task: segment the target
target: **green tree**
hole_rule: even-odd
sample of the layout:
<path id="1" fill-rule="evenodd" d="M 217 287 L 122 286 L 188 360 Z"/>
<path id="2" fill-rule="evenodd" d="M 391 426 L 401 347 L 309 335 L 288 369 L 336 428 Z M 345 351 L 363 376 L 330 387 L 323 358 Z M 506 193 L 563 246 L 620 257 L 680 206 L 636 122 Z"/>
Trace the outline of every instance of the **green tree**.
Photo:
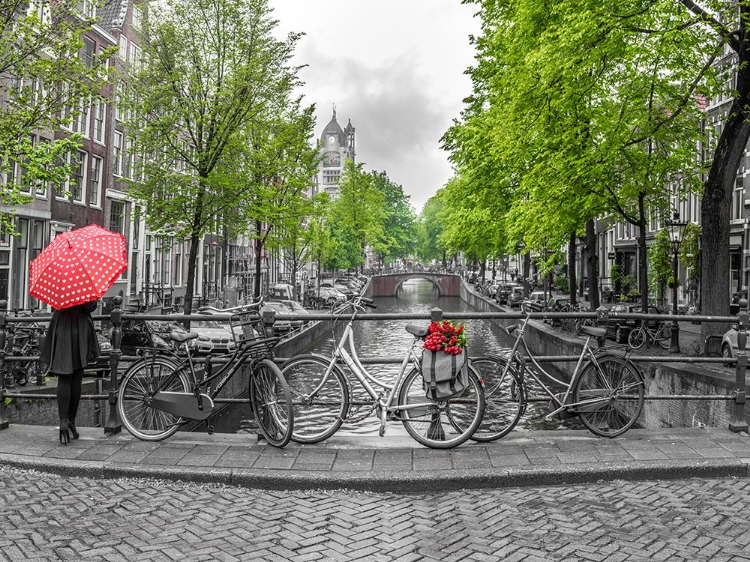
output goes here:
<path id="1" fill-rule="evenodd" d="M 153 5 L 144 36 L 142 65 L 125 76 L 127 101 L 135 117 L 128 125 L 128 131 L 136 139 L 137 153 L 148 155 L 142 162 L 144 180 L 132 185 L 132 195 L 148 204 L 148 222 L 153 228 L 169 230 L 190 240 L 185 305 L 187 313 L 192 309 L 198 249 L 204 234 L 214 228 L 216 219 L 240 207 L 246 183 L 236 183 L 237 171 L 228 158 L 228 154 L 239 154 L 248 127 L 265 121 L 279 108 L 297 83 L 296 69 L 288 65 L 299 35 L 290 34 L 284 42 L 272 36 L 277 23 L 270 16 L 267 0 L 167 0 Z"/>
<path id="2" fill-rule="evenodd" d="M 420 259 L 426 263 L 440 259 L 444 268 L 447 264 L 447 249 L 440 241 L 443 230 L 443 223 L 440 217 L 443 207 L 442 188 L 432 197 L 426 202 L 419 217 L 417 231 L 417 253 Z"/>
<path id="3" fill-rule="evenodd" d="M 364 262 L 365 251 L 367 247 L 374 244 L 384 236 L 385 212 L 385 195 L 375 184 L 373 175 L 364 172 L 362 163 L 355 164 L 352 160 L 346 159 L 339 187 L 339 195 L 332 208 L 332 222 L 334 235 L 337 245 L 337 253 L 350 256 L 346 260 L 350 267 L 361 266 Z M 350 247 L 355 246 L 359 256 L 352 263 Z M 345 247 L 348 251 L 344 252 Z"/>
<path id="4" fill-rule="evenodd" d="M 394 259 L 409 257 L 414 252 L 416 235 L 416 217 L 414 211 L 409 202 L 409 197 L 404 192 L 402 186 L 395 184 L 389 180 L 385 172 L 377 172 L 373 171 L 370 175 L 375 188 L 381 192 L 384 200 L 382 234 L 372 245 L 374 250 L 379 257 L 379 261 L 385 264 L 388 258 Z"/>
<path id="5" fill-rule="evenodd" d="M 672 249 L 668 231 L 665 229 L 660 229 L 656 234 L 653 241 L 648 250 L 649 270 L 649 284 L 652 291 L 657 297 L 661 306 L 664 306 L 666 290 L 674 281 L 672 274 Z"/>
<path id="6" fill-rule="evenodd" d="M 71 175 L 70 165 L 65 164 L 65 156 L 80 147 L 80 135 L 72 135 L 66 138 L 51 138 L 62 126 L 71 124 L 84 106 L 102 100 L 101 91 L 108 77 L 107 63 L 114 50 L 106 49 L 88 59 L 79 56 L 84 32 L 91 29 L 95 21 L 80 14 L 77 0 L 68 0 L 39 4 L 38 9 L 29 11 L 29 2 L 18 0 L 0 0 L 0 101 L 0 151 L 0 229 L 14 232 L 13 215 L 19 206 L 30 202 L 35 190 L 49 187 L 59 190 Z M 50 142 L 31 142 L 31 136 L 40 133 L 49 134 Z"/>

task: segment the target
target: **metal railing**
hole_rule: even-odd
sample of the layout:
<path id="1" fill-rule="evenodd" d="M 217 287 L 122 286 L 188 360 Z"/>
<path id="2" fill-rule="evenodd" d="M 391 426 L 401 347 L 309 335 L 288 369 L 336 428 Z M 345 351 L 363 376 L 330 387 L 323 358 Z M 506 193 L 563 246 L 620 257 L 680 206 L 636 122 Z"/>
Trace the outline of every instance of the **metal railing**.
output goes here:
<path id="1" fill-rule="evenodd" d="M 652 355 L 645 353 L 632 353 L 629 358 L 636 363 L 670 363 L 705 364 L 718 363 L 734 366 L 734 387 L 729 394 L 646 395 L 644 400 L 690 400 L 729 401 L 735 403 L 728 429 L 735 432 L 748 431 L 748 425 L 745 418 L 747 355 L 747 330 L 750 323 L 750 315 L 745 309 L 736 316 L 714 316 L 626 313 L 610 313 L 606 319 L 602 310 L 598 312 L 540 312 L 530 313 L 533 320 L 555 320 L 571 318 L 589 318 L 599 321 L 617 319 L 653 320 L 687 322 L 713 322 L 737 324 L 738 348 L 735 357 Z M 108 320 L 112 328 L 110 334 L 111 348 L 109 360 L 109 387 L 106 394 L 86 394 L 81 397 L 86 400 L 108 400 L 109 410 L 104 430 L 108 434 L 121 432 L 121 424 L 116 407 L 120 369 L 123 359 L 135 359 L 123 356 L 121 348 L 123 320 L 130 319 L 182 321 L 205 320 L 206 315 L 156 315 L 124 314 L 121 307 L 123 298 L 115 297 L 110 315 L 94 316 L 95 320 Z M 37 360 L 38 356 L 12 356 L 8 354 L 8 340 L 12 341 L 15 326 L 36 322 L 48 322 L 49 316 L 26 317 L 22 316 L 8 316 L 5 301 L 0 301 L 0 430 L 9 426 L 5 399 L 43 400 L 56 399 L 56 395 L 33 392 L 21 392 L 16 389 L 8 365 L 14 361 Z M 522 319 L 526 315 L 519 312 L 445 312 L 436 307 L 429 313 L 369 313 L 358 318 L 357 321 L 397 320 L 467 320 L 474 319 L 500 322 L 505 324 Z M 264 317 L 267 330 L 271 330 L 275 319 L 288 320 L 331 321 L 330 313 L 312 313 L 306 314 L 271 314 Z M 539 355 L 534 358 L 540 362 L 568 363 L 578 361 L 579 355 Z M 364 363 L 381 364 L 399 362 L 390 357 L 361 358 Z M 231 404 L 249 401 L 238 398 L 217 398 L 214 402 Z M 230 322 L 232 314 L 212 314 L 211 320 Z M 216 363 L 227 363 L 228 357 L 195 358 Z M 44 383 L 43 378 L 36 381 L 37 385 Z M 288 358 L 276 357 L 279 362 Z"/>

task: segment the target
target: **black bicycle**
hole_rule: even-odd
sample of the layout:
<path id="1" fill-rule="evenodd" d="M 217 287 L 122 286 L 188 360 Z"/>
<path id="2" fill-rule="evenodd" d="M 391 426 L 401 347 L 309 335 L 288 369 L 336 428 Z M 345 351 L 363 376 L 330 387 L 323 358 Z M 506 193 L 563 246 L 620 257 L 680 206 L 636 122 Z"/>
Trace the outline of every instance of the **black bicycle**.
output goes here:
<path id="1" fill-rule="evenodd" d="M 174 330 L 169 336 L 184 353 L 184 357 L 174 354 L 166 355 L 152 350 L 129 367 L 123 376 L 118 395 L 118 410 L 123 424 L 131 434 L 142 440 L 155 441 L 166 439 L 191 420 L 207 421 L 214 408 L 214 399 L 234 375 L 242 371 L 248 375 L 248 390 L 251 407 L 261 433 L 270 444 L 279 447 L 285 446 L 291 438 L 294 427 L 292 397 L 288 386 L 281 372 L 272 359 L 272 350 L 280 338 L 267 336 L 259 313 L 254 310 L 232 316 L 231 325 L 238 347 L 225 364 L 214 373 L 205 367 L 197 368 L 193 362 L 188 342 L 199 336 L 193 332 L 181 333 Z M 214 429 L 208 424 L 209 434 Z M 218 384 L 211 386 L 218 378 Z"/>

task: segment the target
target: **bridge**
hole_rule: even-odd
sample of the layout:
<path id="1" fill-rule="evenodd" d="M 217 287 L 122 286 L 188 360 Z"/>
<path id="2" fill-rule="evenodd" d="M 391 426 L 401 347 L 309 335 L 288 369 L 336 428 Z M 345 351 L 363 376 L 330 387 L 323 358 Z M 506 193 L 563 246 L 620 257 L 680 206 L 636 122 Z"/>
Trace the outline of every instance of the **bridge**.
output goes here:
<path id="1" fill-rule="evenodd" d="M 460 296 L 460 277 L 457 275 L 426 272 L 402 272 L 404 273 L 373 275 L 371 279 L 368 292 L 368 296 L 376 297 L 387 296 L 397 296 L 399 290 L 404 282 L 411 279 L 423 279 L 431 282 L 438 292 L 438 296 Z"/>

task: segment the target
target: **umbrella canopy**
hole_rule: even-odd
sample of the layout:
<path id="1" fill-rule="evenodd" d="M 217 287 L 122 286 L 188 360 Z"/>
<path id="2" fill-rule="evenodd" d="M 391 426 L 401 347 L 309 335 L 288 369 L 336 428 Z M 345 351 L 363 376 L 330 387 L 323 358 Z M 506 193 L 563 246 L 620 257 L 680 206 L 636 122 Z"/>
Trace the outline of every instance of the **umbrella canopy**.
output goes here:
<path id="1" fill-rule="evenodd" d="M 83 228 L 60 234 L 30 263 L 30 294 L 57 309 L 63 309 L 101 298 L 127 267 L 127 253 L 124 236 L 110 231 L 98 225 L 90 225 Z"/>

